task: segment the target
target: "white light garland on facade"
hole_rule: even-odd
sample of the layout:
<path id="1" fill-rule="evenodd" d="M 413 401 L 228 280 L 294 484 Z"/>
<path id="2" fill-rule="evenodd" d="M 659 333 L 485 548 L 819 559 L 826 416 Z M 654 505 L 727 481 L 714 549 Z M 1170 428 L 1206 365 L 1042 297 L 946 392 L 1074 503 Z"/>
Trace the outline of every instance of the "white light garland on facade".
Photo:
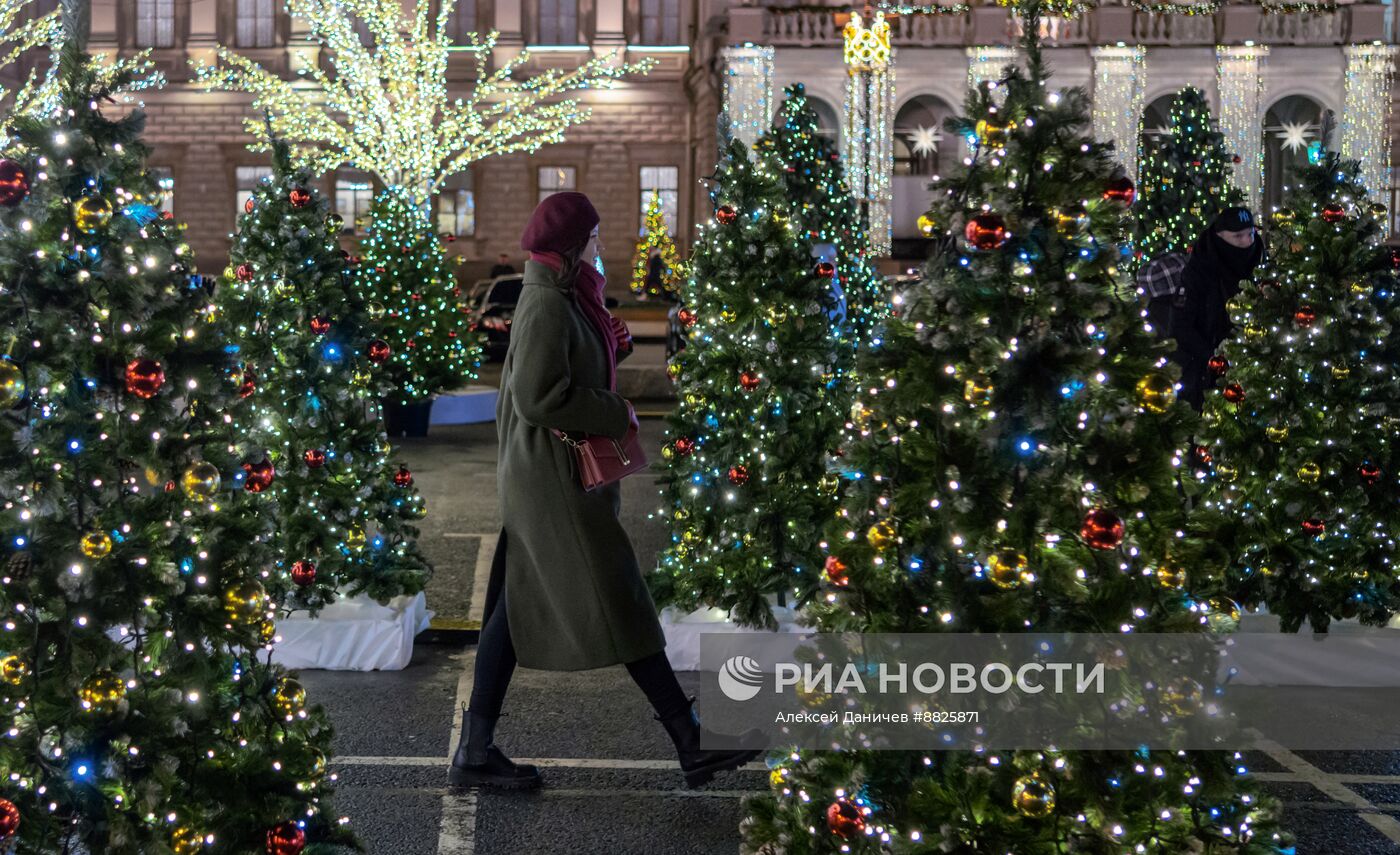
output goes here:
<path id="1" fill-rule="evenodd" d="M 999 80 L 1003 75 L 1004 69 L 1009 65 L 1019 63 L 1018 51 L 1013 46 L 983 45 L 966 48 L 969 61 L 968 78 L 969 86 L 974 88 L 988 80 Z"/>
<path id="2" fill-rule="evenodd" d="M 1368 190 L 1379 200 L 1387 187 L 1390 168 L 1390 136 L 1387 130 L 1391 109 L 1391 86 L 1394 67 L 1395 45 L 1349 45 L 1344 48 L 1346 59 L 1344 110 L 1341 118 L 1340 151 L 1343 157 L 1360 161 L 1362 178 Z"/>
<path id="3" fill-rule="evenodd" d="M 843 119 L 844 160 L 850 189 L 864 211 L 871 253 L 886 256 L 891 252 L 892 235 L 893 111 L 895 95 L 894 53 L 890 39 L 890 28 L 882 13 L 877 11 L 868 28 L 859 14 L 853 14 L 843 30 L 844 56 L 848 77 Z"/>
<path id="4" fill-rule="evenodd" d="M 768 130 L 775 112 L 773 89 L 774 59 L 774 47 L 747 44 L 723 48 L 722 54 L 724 62 L 723 114 L 727 119 L 730 133 L 750 147 Z"/>
<path id="5" fill-rule="evenodd" d="M 1259 209 L 1263 179 L 1263 151 L 1261 127 L 1261 109 L 1263 90 L 1262 69 L 1269 50 L 1267 46 L 1246 45 L 1242 46 L 1217 46 L 1217 81 L 1221 104 L 1220 128 L 1239 160 L 1235 165 L 1235 183 L 1245 194 L 1249 207 Z"/>
<path id="6" fill-rule="evenodd" d="M 1117 156 L 1131 178 L 1136 181 L 1140 142 L 1140 130 L 1146 79 L 1146 49 L 1140 46 L 1128 47 L 1096 47 L 1092 51 L 1094 74 L 1093 103 L 1093 132 L 1097 140 L 1114 142 Z"/>

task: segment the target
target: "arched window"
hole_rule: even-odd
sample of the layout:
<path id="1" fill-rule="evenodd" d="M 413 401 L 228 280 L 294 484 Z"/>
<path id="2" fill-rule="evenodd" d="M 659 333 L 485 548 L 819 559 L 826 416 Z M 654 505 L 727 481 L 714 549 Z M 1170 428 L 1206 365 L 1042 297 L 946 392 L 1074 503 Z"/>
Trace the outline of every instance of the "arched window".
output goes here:
<path id="1" fill-rule="evenodd" d="M 1281 205 L 1293 167 L 1307 162 L 1307 150 L 1310 143 L 1321 140 L 1321 123 L 1324 107 L 1311 97 L 1304 95 L 1289 95 L 1277 101 L 1266 112 L 1263 127 L 1263 144 L 1265 175 L 1263 205 L 1266 210 Z"/>
<path id="2" fill-rule="evenodd" d="M 947 135 L 942 126 L 945 119 L 955 111 L 942 99 L 929 95 L 919 95 L 904 104 L 896 115 L 893 128 L 894 170 L 895 175 L 932 176 L 948 169 L 956 162 L 961 142 Z"/>
<path id="3" fill-rule="evenodd" d="M 1176 96 L 1176 92 L 1169 92 L 1155 99 L 1145 107 L 1142 118 L 1141 129 L 1141 141 L 1144 154 L 1159 140 L 1170 135 L 1170 115 L 1173 102 Z"/>
<path id="4" fill-rule="evenodd" d="M 832 143 L 839 150 L 841 121 L 835 108 L 825 101 L 809 94 L 808 101 L 818 117 L 818 134 Z"/>

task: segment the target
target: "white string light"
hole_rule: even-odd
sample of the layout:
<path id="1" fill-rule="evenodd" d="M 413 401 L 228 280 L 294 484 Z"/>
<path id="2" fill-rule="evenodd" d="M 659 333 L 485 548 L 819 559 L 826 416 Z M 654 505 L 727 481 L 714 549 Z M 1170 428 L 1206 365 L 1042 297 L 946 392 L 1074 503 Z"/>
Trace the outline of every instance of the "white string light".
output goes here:
<path id="1" fill-rule="evenodd" d="M 890 42 L 890 29 L 881 12 L 876 11 L 868 28 L 858 14 L 853 14 L 843 30 L 844 58 L 849 74 L 844 109 L 844 159 L 851 192 L 864 207 L 870 250 L 875 255 L 887 255 L 891 252 L 893 147 L 892 131 L 895 84 L 894 64 L 895 54 Z"/>
<path id="2" fill-rule="evenodd" d="M 723 114 L 727 119 L 731 135 L 751 147 L 768 128 L 775 112 L 773 90 L 774 58 L 775 52 L 772 46 L 747 45 L 723 48 L 724 69 Z"/>
<path id="3" fill-rule="evenodd" d="M 1117 156 L 1131 178 L 1136 181 L 1140 142 L 1140 129 L 1146 80 L 1146 48 L 1139 46 L 1096 47 L 1092 51 L 1094 71 L 1093 106 L 1093 127 L 1095 139 L 1114 142 Z"/>
<path id="4" fill-rule="evenodd" d="M 1390 165 L 1390 138 L 1387 128 L 1390 116 L 1391 84 L 1394 67 L 1395 46 L 1374 44 L 1370 45 L 1351 45 L 1344 47 L 1346 58 L 1344 108 L 1341 119 L 1340 152 L 1343 158 L 1360 160 L 1363 183 L 1372 194 L 1379 194 L 1386 188 Z M 1388 217 L 1382 220 L 1388 227 Z"/>
<path id="5" fill-rule="evenodd" d="M 1251 208 L 1257 209 L 1260 204 L 1263 174 L 1263 148 L 1261 131 L 1262 69 L 1269 50 L 1267 46 L 1246 45 L 1242 46 L 1217 46 L 1217 80 L 1221 103 L 1220 128 L 1238 158 L 1235 168 L 1235 183 L 1244 193 Z"/>
<path id="6" fill-rule="evenodd" d="M 970 88 L 976 88 L 984 81 L 1001 79 L 1005 67 L 1018 63 L 1018 53 L 1014 46 L 983 45 L 967 48 L 969 62 L 968 81 Z"/>

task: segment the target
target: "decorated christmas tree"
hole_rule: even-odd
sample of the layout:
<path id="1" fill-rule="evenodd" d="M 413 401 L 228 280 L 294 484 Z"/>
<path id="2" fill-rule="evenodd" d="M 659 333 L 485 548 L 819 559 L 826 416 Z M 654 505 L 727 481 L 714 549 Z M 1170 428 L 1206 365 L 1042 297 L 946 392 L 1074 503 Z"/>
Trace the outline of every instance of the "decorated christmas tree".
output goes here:
<path id="1" fill-rule="evenodd" d="M 888 292 L 870 257 L 859 209 L 847 186 L 841 161 L 832 141 L 819 133 L 819 118 L 806 95 L 803 83 L 790 85 L 771 129 L 757 144 L 776 153 L 784 165 L 784 175 L 794 216 L 814 246 L 822 247 L 823 257 L 835 265 L 838 286 L 844 303 L 845 323 L 840 331 L 847 342 L 842 354 L 849 360 L 858 345 L 867 340 L 888 311 Z"/>
<path id="2" fill-rule="evenodd" d="M 115 86 L 126 85 L 83 55 L 73 39 L 61 55 L 57 119 L 16 118 L 15 139 L 0 167 L 0 269 L 6 284 L 0 305 L 5 353 L 0 362 L 0 468 L 0 528 L 5 550 L 0 605 L 9 616 L 0 639 L 0 764 L 7 772 L 0 793 L 0 847 L 26 855 L 69 853 L 136 855 L 330 852 L 327 842 L 348 833 L 327 815 L 329 726 L 296 681 L 264 660 L 275 633 L 269 596 L 272 467 L 248 438 L 246 400 L 211 303 L 208 281 L 195 276 L 181 225 L 158 215 L 159 188 L 145 170 L 141 112 L 110 119 L 100 112 Z"/>
<path id="3" fill-rule="evenodd" d="M 772 625 L 769 596 L 784 592 L 800 602 L 812 594 L 818 581 L 820 528 L 834 508 L 834 478 L 826 475 L 827 451 L 839 436 L 840 418 L 832 393 L 838 345 L 833 264 L 813 258 L 811 239 L 789 206 L 781 162 L 767 152 L 752 160 L 742 143 L 730 142 L 716 171 L 712 195 L 716 208 L 714 220 L 702 227 L 679 317 L 688 328 L 686 348 L 670 363 L 681 403 L 670 420 L 663 478 L 665 502 L 660 512 L 670 523 L 672 541 L 652 578 L 658 602 L 690 609 L 703 605 L 723 608 L 745 625 Z"/>
<path id="4" fill-rule="evenodd" d="M 653 193 L 646 212 L 643 233 L 637 244 L 634 256 L 631 292 L 644 299 L 675 299 L 685 278 L 685 271 L 674 240 L 666 224 L 659 194 Z M 653 255 L 660 261 L 660 283 L 649 283 L 650 273 L 654 264 Z"/>
<path id="5" fill-rule="evenodd" d="M 1393 292 L 1390 251 L 1380 245 L 1385 208 L 1368 200 L 1356 163 L 1324 151 L 1295 175 L 1283 209 L 1274 212 L 1268 265 L 1230 305 L 1237 332 L 1211 364 L 1224 381 L 1206 399 L 1205 440 L 1213 460 L 1202 518 L 1223 548 L 1236 598 L 1246 606 L 1266 605 L 1286 631 L 1296 631 L 1305 620 L 1318 632 L 1340 617 L 1379 625 L 1400 609 L 1400 584 L 1395 569 L 1395 530 L 1400 524 L 1400 458 L 1394 436 L 1400 421 L 1400 387 L 1392 329 L 1400 314 L 1385 296 Z"/>
<path id="6" fill-rule="evenodd" d="M 389 400 L 407 404 L 428 399 L 439 391 L 456 389 L 475 377 L 482 356 L 478 335 L 471 330 L 470 318 L 458 303 L 459 291 L 451 274 L 446 270 L 445 251 L 424 209 L 414 204 L 406 193 L 393 187 L 381 193 L 371 205 L 369 227 L 362 245 L 355 288 L 358 299 L 363 300 L 373 336 L 387 344 L 389 352 L 385 364 L 395 391 Z"/>
<path id="7" fill-rule="evenodd" d="M 1138 220 L 1139 224 L 1138 250 L 1142 259 L 1152 259 L 1169 252 L 1188 250 L 1220 210 L 1243 203 L 1243 195 L 1232 183 L 1234 155 L 1227 150 L 1223 134 L 1219 131 L 1203 92 L 1193 87 L 1188 87 L 1178 92 L 1171 105 L 1167 132 L 1147 146 L 1142 163 L 1139 186 Z"/>
<path id="8" fill-rule="evenodd" d="M 389 462 L 379 399 L 391 389 L 381 365 L 392 346 L 369 335 L 369 310 L 350 286 L 352 272 L 335 240 L 341 225 L 305 170 L 292 169 L 284 145 L 274 146 L 274 174 L 257 188 L 240 217 L 231 259 L 232 274 L 220 289 L 218 305 L 237 342 L 241 389 L 251 413 L 252 435 L 279 476 L 267 491 L 277 510 L 277 531 L 273 541 L 278 588 L 296 591 L 295 605 L 320 605 L 338 588 L 351 595 L 363 591 L 380 600 L 421 590 L 429 570 L 417 547 L 412 520 L 423 516 L 424 506 L 407 468 Z"/>
<path id="9" fill-rule="evenodd" d="M 1083 91 L 1050 92 L 1038 40 L 1037 3 L 1026 2 L 1025 72 L 1011 66 L 995 88 L 980 86 L 948 129 L 974 139 L 971 161 L 939 182 L 932 214 L 943 227 L 922 281 L 900 294 L 899 309 L 859 366 L 864 385 L 841 460 L 846 498 L 827 539 L 823 595 L 808 607 L 822 631 L 927 633 L 1160 632 L 1229 629 L 1239 613 L 1192 575 L 1200 546 L 1176 534 L 1183 520 L 1173 459 L 1185 452 L 1192 415 L 1174 396 L 1167 348 L 1146 330 L 1117 266 L 1126 241 L 1132 184 L 1115 171 L 1111 147 L 1089 138 L 1090 107 Z M 783 751 L 770 759 L 772 793 L 749 800 L 745 851 L 772 853 L 1184 853 L 1278 853 L 1268 814 L 1238 776 L 1240 763 L 1230 755 L 1158 751 L 1046 751 Z"/>

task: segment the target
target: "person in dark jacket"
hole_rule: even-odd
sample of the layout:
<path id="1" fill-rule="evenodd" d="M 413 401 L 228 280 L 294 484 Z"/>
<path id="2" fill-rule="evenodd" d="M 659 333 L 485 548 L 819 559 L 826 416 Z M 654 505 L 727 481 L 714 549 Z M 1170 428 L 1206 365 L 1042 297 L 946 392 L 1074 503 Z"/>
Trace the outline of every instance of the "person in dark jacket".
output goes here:
<path id="1" fill-rule="evenodd" d="M 626 530 L 619 521 L 620 484 L 614 483 L 586 492 L 578 481 L 570 448 L 553 431 L 626 439 L 639 428 L 633 407 L 615 391 L 615 365 L 632 347 L 625 325 L 605 310 L 603 277 L 594 266 L 599 215 L 584 194 L 564 191 L 541 201 L 524 232 L 522 248 L 530 252 L 504 364 L 496 414 L 499 440 L 498 492 L 504 524 L 492 563 L 470 701 L 450 771 L 452 785 L 525 789 L 541 783 L 537 768 L 513 763 L 493 742 L 495 727 L 515 665 L 566 672 L 624 664 L 674 741 L 687 785 L 695 787 L 756 757 L 760 750 L 701 751 L 699 722 L 666 657 L 664 635 Z"/>
<path id="2" fill-rule="evenodd" d="M 489 278 L 493 279 L 500 276 L 513 274 L 517 272 L 510 260 L 508 253 L 502 253 L 498 255 L 497 263 L 490 269 Z"/>
<path id="3" fill-rule="evenodd" d="M 1184 304 L 1172 310 L 1169 335 L 1176 340 L 1177 348 L 1171 358 L 1181 366 L 1181 398 L 1198 412 L 1202 410 L 1205 391 L 1212 385 L 1206 363 L 1232 331 L 1226 303 L 1240 290 L 1240 281 L 1250 278 L 1263 258 L 1263 244 L 1256 230 L 1252 214 L 1247 208 L 1237 207 L 1222 211 L 1196 241 L 1182 275 Z"/>

